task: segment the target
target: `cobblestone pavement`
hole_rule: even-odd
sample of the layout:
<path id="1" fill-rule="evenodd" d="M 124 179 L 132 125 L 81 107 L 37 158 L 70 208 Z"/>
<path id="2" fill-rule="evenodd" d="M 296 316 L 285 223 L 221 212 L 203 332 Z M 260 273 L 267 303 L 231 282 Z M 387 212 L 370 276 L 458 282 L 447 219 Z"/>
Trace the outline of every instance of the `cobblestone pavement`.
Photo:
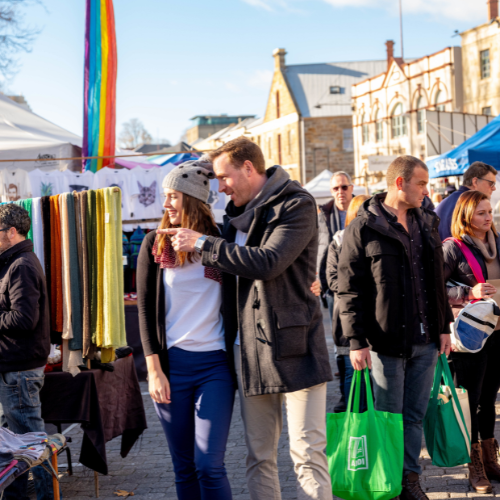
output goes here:
<path id="1" fill-rule="evenodd" d="M 100 499 L 107 500 L 119 498 L 113 493 L 119 490 L 133 491 L 135 500 L 145 500 L 176 499 L 172 462 L 165 438 L 147 390 L 147 383 L 141 383 L 148 424 L 148 428 L 126 458 L 122 459 L 119 454 L 120 448 L 120 437 L 107 444 L 109 472 L 107 476 L 99 475 Z M 466 467 L 444 469 L 433 466 L 423 447 L 421 459 L 423 468 L 422 484 L 430 499 L 485 497 L 500 495 L 500 484 L 494 483 L 494 493 L 487 495 L 480 495 L 470 490 L 468 483 Z M 226 464 L 234 500 L 249 500 L 249 496 L 245 479 L 245 458 L 246 452 L 242 422 L 237 397 L 235 405 L 226 456 Z M 78 464 L 82 433 L 77 426 L 68 433 L 72 438 L 71 450 L 73 455 L 74 475 L 69 477 L 65 472 L 65 467 L 60 466 L 61 478 L 61 489 L 65 500 L 80 500 L 95 498 L 94 472 Z M 281 483 L 283 500 L 296 499 L 296 483 L 291 460 L 288 449 L 288 438 L 285 418 L 284 429 L 279 444 L 279 474 Z M 328 384 L 327 411 L 331 412 L 339 396 L 338 379 Z M 325 327 L 332 368 L 336 368 L 333 344 L 331 340 L 330 329 L 325 316 Z M 65 462 L 66 455 L 60 455 L 60 463 Z"/>

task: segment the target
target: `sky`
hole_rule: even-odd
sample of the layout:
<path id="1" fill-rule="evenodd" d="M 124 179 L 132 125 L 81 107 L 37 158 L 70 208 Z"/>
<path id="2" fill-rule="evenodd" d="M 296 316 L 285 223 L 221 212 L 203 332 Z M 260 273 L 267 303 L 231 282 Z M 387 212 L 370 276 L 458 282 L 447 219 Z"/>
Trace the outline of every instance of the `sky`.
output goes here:
<path id="1" fill-rule="evenodd" d="M 395 53 L 400 56 L 399 0 L 114 0 L 118 53 L 117 108 L 117 138 L 124 123 L 132 118 L 139 118 L 153 137 L 176 143 L 191 123 L 189 119 L 198 114 L 264 114 L 274 66 L 272 51 L 279 46 L 287 50 L 286 63 L 291 64 L 379 59 L 385 59 L 385 40 L 392 39 L 396 42 Z M 85 0 L 41 0 L 42 5 L 33 5 L 25 10 L 26 23 L 41 30 L 30 53 L 19 55 L 19 71 L 5 89 L 12 93 L 23 94 L 35 113 L 77 134 L 82 136 Z M 405 57 L 422 57 L 452 45 L 460 45 L 460 36 L 454 36 L 455 30 L 462 31 L 487 21 L 486 0 L 403 0 L 404 53 Z"/>

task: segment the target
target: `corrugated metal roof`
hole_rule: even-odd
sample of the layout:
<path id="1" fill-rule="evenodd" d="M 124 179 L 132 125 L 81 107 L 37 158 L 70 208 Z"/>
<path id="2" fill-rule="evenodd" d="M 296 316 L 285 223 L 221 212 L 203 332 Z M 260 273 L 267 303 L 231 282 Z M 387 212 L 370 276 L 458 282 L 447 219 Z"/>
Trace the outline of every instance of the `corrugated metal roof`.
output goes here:
<path id="1" fill-rule="evenodd" d="M 293 65 L 286 65 L 286 76 L 302 116 L 307 117 L 339 116 L 352 114 L 351 105 L 351 88 L 353 84 L 385 72 L 387 68 L 387 60 L 374 60 L 372 61 L 342 62 Z M 331 94 L 329 88 L 333 86 L 338 86 L 342 89 L 340 94 Z"/>

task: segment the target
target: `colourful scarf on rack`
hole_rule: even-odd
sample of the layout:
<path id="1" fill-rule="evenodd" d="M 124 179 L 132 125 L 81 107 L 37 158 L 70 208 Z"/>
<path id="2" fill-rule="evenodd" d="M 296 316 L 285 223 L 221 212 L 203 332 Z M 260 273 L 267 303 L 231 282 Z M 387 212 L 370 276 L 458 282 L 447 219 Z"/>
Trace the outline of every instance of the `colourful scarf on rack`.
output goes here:
<path id="1" fill-rule="evenodd" d="M 96 191 L 96 211 L 97 233 L 97 313 L 97 317 L 95 337 L 95 343 L 98 347 L 102 347 L 103 343 L 103 282 L 104 260 L 104 203 L 103 190 L 101 189 Z"/>
<path id="2" fill-rule="evenodd" d="M 63 306 L 63 327 L 62 336 L 63 340 L 68 340 L 73 338 L 71 315 L 71 292 L 70 279 L 69 256 L 70 251 L 69 246 L 67 202 L 65 193 L 59 196 L 60 221 L 61 233 L 61 258 L 62 280 Z M 64 359 L 63 361 L 63 370 L 64 368 Z"/>
<path id="3" fill-rule="evenodd" d="M 41 197 L 41 212 L 43 237 L 44 261 L 41 263 L 44 268 L 46 280 L 47 295 L 49 302 L 49 309 L 51 312 L 51 319 L 52 317 L 52 287 L 51 264 L 51 205 L 49 196 Z M 52 327 L 52 319 L 51 322 L 51 344 L 60 344 L 61 339 L 59 334 L 54 331 Z"/>
<path id="4" fill-rule="evenodd" d="M 82 259 L 82 284 L 83 306 L 83 355 L 90 358 L 93 351 L 91 325 L 90 286 L 89 263 L 88 238 L 87 232 L 88 230 L 87 224 L 88 206 L 88 192 L 84 191 L 77 194 L 79 201 L 81 229 L 82 227 L 81 237 Z"/>
<path id="5" fill-rule="evenodd" d="M 14 201 L 13 203 L 24 208 L 28 212 L 30 219 L 32 222 L 31 226 L 30 224 L 30 229 L 26 237 L 28 239 L 32 241 L 33 243 L 33 227 L 32 206 L 32 200 L 30 197 L 29 199 L 25 199 Z"/>
<path id="6" fill-rule="evenodd" d="M 31 228 L 33 232 L 33 239 L 34 251 L 38 258 L 41 264 L 42 268 L 44 267 L 44 248 L 43 231 L 43 227 L 41 207 L 41 198 L 32 198 L 32 221 Z M 45 269 L 43 269 L 43 270 L 45 274 Z"/>
<path id="7" fill-rule="evenodd" d="M 62 332 L 63 328 L 63 307 L 62 284 L 61 238 L 60 229 L 60 216 L 58 199 L 60 195 L 50 196 L 50 217 L 51 223 L 50 227 L 51 235 L 50 242 L 51 246 L 50 255 L 51 261 L 50 268 L 51 290 L 51 327 L 54 332 Z"/>
<path id="8" fill-rule="evenodd" d="M 105 240 L 104 257 L 104 305 L 103 312 L 104 322 L 102 347 L 115 349 L 126 345 L 125 319 L 123 295 L 124 286 L 123 277 L 123 263 L 116 257 L 122 254 L 121 195 L 121 191 L 116 188 L 103 188 L 105 222 L 104 227 Z M 101 361 L 103 362 L 104 353 L 104 349 L 101 353 Z"/>
<path id="9" fill-rule="evenodd" d="M 69 283 L 71 290 L 70 298 L 71 302 L 71 320 L 73 337 L 69 342 L 69 346 L 70 350 L 75 351 L 82 350 L 82 300 L 81 291 L 80 268 L 78 260 L 77 228 L 76 223 L 75 202 L 72 192 L 64 194 L 67 207 L 67 226 L 69 249 L 69 261 L 65 263 L 69 266 L 69 275 L 70 279 Z"/>
<path id="10" fill-rule="evenodd" d="M 159 263 L 161 269 L 178 267 L 177 259 L 176 253 L 172 246 L 170 238 L 166 238 L 166 242 L 161 255 L 158 255 L 158 240 L 160 235 L 157 235 L 153 246 L 152 253 L 155 263 Z M 205 266 L 204 271 L 204 277 L 216 281 L 220 284 L 222 284 L 222 274 L 219 269 Z"/>
<path id="11" fill-rule="evenodd" d="M 97 234 L 97 191 L 93 190 L 89 190 L 87 196 L 87 238 L 88 254 L 89 276 L 89 288 L 90 310 L 90 330 L 92 343 L 96 345 L 97 315 Z"/>

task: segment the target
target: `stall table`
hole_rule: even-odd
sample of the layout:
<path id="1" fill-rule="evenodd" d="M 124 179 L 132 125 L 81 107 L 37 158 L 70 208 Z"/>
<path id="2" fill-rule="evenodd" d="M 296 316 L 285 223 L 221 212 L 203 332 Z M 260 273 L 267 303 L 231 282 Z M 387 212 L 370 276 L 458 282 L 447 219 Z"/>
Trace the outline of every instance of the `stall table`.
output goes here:
<path id="1" fill-rule="evenodd" d="M 84 433 L 79 461 L 83 465 L 99 473 L 107 475 L 108 471 L 105 444 L 116 437 L 122 436 L 121 449 L 121 457 L 126 457 L 138 438 L 147 427 L 146 417 L 139 384 L 132 355 L 114 361 L 114 372 L 92 369 L 82 372 L 74 377 L 70 373 L 54 372 L 46 374 L 44 386 L 41 392 L 42 414 L 44 421 L 55 425 L 76 423 L 80 423 Z"/>

